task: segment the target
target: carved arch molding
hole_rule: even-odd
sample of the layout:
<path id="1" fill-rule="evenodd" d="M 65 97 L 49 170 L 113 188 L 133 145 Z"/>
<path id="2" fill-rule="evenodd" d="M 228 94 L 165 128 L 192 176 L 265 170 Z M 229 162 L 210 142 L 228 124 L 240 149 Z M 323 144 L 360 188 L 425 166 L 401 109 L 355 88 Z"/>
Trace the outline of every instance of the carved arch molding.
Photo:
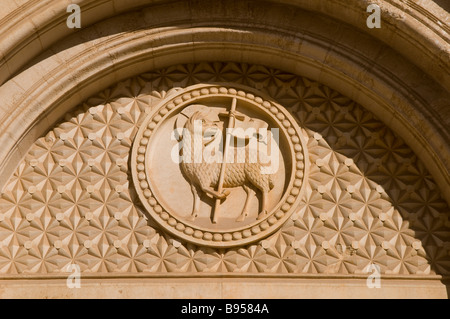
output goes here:
<path id="1" fill-rule="evenodd" d="M 325 55 L 319 42 L 330 43 L 317 35 L 322 31 L 311 28 L 296 47 L 297 34 L 279 36 L 243 25 L 238 16 L 227 26 L 223 21 L 212 27 L 191 17 L 195 31 L 187 33 L 184 25 L 177 31 L 169 30 L 170 18 L 158 20 L 161 30 L 147 20 L 142 27 L 133 19 L 151 10 L 125 13 L 75 34 L 50 49 L 5 81 L 1 91 L 8 106 L 18 105 L 19 114 L 5 113 L 7 133 L 0 138 L 9 146 L 1 152 L 2 188 L 0 198 L 0 277 L 4 279 L 31 278 L 65 278 L 70 264 L 78 264 L 85 278 L 220 277 L 302 278 L 314 275 L 320 278 L 365 279 L 371 265 L 378 265 L 384 278 L 439 281 L 448 278 L 450 270 L 450 211 L 448 203 L 447 141 L 446 118 L 438 119 L 448 100 L 448 78 L 445 74 L 429 75 L 385 45 L 387 60 L 356 51 L 348 60 L 339 44 L 333 43 L 331 54 Z M 138 158 L 148 144 L 154 129 L 178 107 L 205 96 L 235 96 L 259 107 L 285 131 L 289 159 L 285 168 L 291 174 L 266 220 L 235 227 L 233 231 L 194 229 L 192 222 L 175 218 L 140 174 L 152 175 Z M 344 47 L 354 40 L 371 39 L 362 33 L 320 14 L 297 10 L 301 17 L 312 15 L 331 27 L 335 24 L 354 38 L 342 39 Z M 267 29 L 274 28 L 276 18 L 264 17 Z M 403 63 L 390 73 L 386 68 L 399 61 Z M 277 7 L 277 14 L 289 9 L 286 3 Z M 117 21 L 130 23 L 129 27 L 117 27 Z M 229 0 L 231 8 L 243 6 Z M 379 46 L 378 39 L 365 43 Z M 166 12 L 163 5 L 152 10 Z M 365 68 L 372 63 L 373 75 Z M 291 56 L 296 50 L 303 59 Z M 261 12 L 253 12 L 253 18 L 258 19 Z M 211 40 L 210 32 L 221 41 Z M 421 79 L 417 88 L 411 82 Z M 126 40 L 119 33 L 126 30 Z M 106 62 L 102 49 L 109 55 Z"/>

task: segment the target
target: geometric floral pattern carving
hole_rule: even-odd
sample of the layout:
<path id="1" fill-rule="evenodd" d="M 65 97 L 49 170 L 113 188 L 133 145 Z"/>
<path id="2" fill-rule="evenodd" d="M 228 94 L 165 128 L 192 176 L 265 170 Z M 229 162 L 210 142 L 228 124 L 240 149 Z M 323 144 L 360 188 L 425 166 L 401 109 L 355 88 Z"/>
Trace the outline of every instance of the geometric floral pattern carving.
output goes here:
<path id="1" fill-rule="evenodd" d="M 84 273 L 237 273 L 296 274 L 362 274 L 372 262 L 380 266 L 383 274 L 406 275 L 450 274 L 450 211 L 426 167 L 403 141 L 372 114 L 359 105 L 326 86 L 289 73 L 261 66 L 232 63 L 201 63 L 174 66 L 144 74 L 122 82 L 90 99 L 66 116 L 61 123 L 35 142 L 1 192 L 0 201 L 0 275 L 32 274 L 54 274 L 65 272 L 68 264 L 77 263 Z M 196 84 L 222 82 L 243 84 L 260 90 L 287 108 L 303 129 L 311 164 L 308 184 L 300 207 L 275 234 L 251 246 L 226 249 L 205 248 L 179 241 L 160 230 L 156 224 L 146 218 L 131 184 L 129 161 L 132 142 L 142 121 L 157 103 L 172 91 Z"/>

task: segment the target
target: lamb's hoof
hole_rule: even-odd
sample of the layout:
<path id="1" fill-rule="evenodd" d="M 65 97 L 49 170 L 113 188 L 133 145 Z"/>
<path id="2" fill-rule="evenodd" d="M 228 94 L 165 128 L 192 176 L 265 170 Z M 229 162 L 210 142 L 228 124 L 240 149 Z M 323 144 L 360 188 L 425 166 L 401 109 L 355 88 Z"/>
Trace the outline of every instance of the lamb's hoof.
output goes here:
<path id="1" fill-rule="evenodd" d="M 248 215 L 248 213 L 246 212 L 244 213 L 242 213 L 236 220 L 236 222 L 243 222 Z"/>
<path id="2" fill-rule="evenodd" d="M 267 211 L 265 210 L 263 211 L 258 215 L 257 220 L 260 220 L 266 217 L 267 215 Z"/>
<path id="3" fill-rule="evenodd" d="M 193 222 L 195 221 L 198 215 L 197 214 L 195 215 L 190 215 L 187 219 L 188 221 Z"/>
<path id="4" fill-rule="evenodd" d="M 221 200 L 224 200 L 230 195 L 231 191 L 229 190 L 223 190 L 223 192 L 218 196 L 216 197 Z"/>

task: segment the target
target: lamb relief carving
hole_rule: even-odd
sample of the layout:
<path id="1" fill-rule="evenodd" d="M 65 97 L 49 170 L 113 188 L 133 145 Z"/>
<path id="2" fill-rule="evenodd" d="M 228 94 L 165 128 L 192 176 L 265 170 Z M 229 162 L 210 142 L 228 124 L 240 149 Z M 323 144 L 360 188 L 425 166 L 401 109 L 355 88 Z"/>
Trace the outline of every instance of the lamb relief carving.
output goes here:
<path id="1" fill-rule="evenodd" d="M 204 105 L 191 105 L 182 111 L 176 124 L 176 129 L 180 132 L 179 139 L 183 144 L 182 151 L 182 159 L 180 164 L 183 174 L 190 184 L 194 199 L 193 209 L 189 220 L 194 222 L 199 213 L 201 198 L 206 194 L 216 199 L 211 218 L 213 223 L 217 223 L 219 219 L 221 202 L 227 199 L 233 188 L 242 187 L 247 195 L 243 209 L 236 221 L 242 223 L 249 215 L 249 207 L 256 196 L 255 190 L 260 191 L 262 196 L 261 210 L 257 216 L 258 220 L 263 218 L 268 214 L 269 199 L 268 194 L 274 187 L 274 176 L 265 170 L 270 163 L 270 159 L 267 153 L 267 149 L 261 145 L 267 146 L 269 133 L 267 133 L 268 123 L 258 119 L 251 118 L 237 111 L 237 100 L 233 99 L 230 111 L 218 113 Z M 216 155 L 213 161 L 207 159 L 202 156 L 210 145 L 223 145 L 223 151 Z M 183 127 L 180 123 L 186 122 Z M 225 131 L 225 124 L 228 124 Z"/>

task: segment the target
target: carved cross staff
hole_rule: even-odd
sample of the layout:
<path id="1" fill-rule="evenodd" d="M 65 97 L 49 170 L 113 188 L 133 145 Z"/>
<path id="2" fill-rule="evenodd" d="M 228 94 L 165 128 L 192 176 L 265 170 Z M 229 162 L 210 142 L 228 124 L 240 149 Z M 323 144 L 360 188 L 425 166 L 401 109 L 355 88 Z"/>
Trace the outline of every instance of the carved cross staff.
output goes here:
<path id="1" fill-rule="evenodd" d="M 229 146 L 231 137 L 231 133 L 229 130 L 234 128 L 235 124 L 237 102 L 237 98 L 233 98 L 231 109 L 229 113 L 225 113 L 229 118 L 228 127 L 226 131 L 226 137 L 223 157 L 220 175 L 219 174 L 218 188 L 217 190 L 219 194 L 222 194 L 224 181 L 226 170 L 226 162 L 228 158 Z M 215 225 L 218 221 L 218 217 L 220 213 L 221 203 L 221 199 L 216 199 L 215 205 L 213 213 L 213 222 Z"/>

